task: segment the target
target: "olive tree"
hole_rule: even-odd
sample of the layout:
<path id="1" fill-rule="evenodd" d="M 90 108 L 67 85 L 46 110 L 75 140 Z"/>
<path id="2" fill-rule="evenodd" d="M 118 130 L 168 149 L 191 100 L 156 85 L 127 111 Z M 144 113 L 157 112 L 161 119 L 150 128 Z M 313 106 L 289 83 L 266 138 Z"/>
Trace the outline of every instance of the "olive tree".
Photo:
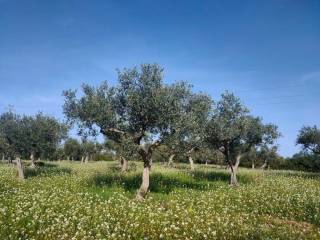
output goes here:
<path id="1" fill-rule="evenodd" d="M 130 141 L 125 141 L 128 140 L 123 138 L 122 141 L 115 141 L 106 139 L 105 143 L 105 147 L 110 150 L 112 150 L 119 162 L 120 168 L 122 173 L 124 173 L 128 171 L 129 167 L 129 160 L 137 159 L 137 154 L 135 145 Z"/>
<path id="2" fill-rule="evenodd" d="M 2 161 L 5 161 L 6 155 L 7 157 L 8 150 L 8 146 L 7 139 L 5 137 L 4 133 L 0 132 L 0 152 L 2 155 Z"/>
<path id="3" fill-rule="evenodd" d="M 0 131 L 2 138 L 2 140 L 5 144 L 6 149 L 7 153 L 15 158 L 15 162 L 17 167 L 18 175 L 21 180 L 25 178 L 22 164 L 21 160 L 21 156 L 26 152 L 26 148 L 24 142 L 21 140 L 24 135 L 24 130 L 21 117 L 11 111 L 9 111 L 0 115 Z"/>
<path id="4" fill-rule="evenodd" d="M 298 144 L 302 145 L 303 150 L 310 152 L 314 154 L 320 154 L 320 129 L 317 128 L 317 126 L 309 127 L 311 126 L 304 126 L 299 132 L 296 142 Z"/>
<path id="5" fill-rule="evenodd" d="M 212 104 L 213 103 L 210 97 L 205 94 L 199 93 L 200 94 L 190 93 L 182 105 L 181 110 L 181 117 L 175 121 L 174 125 L 175 133 L 170 136 L 167 140 L 166 144 L 170 150 L 169 164 L 172 164 L 173 157 L 177 154 L 183 154 L 188 157 L 189 164 L 192 171 L 194 170 L 194 162 L 192 156 L 193 152 L 198 150 L 202 148 L 205 143 L 205 128 L 209 118 Z"/>
<path id="6" fill-rule="evenodd" d="M 275 146 L 269 147 L 265 145 L 266 146 L 262 146 L 257 153 L 257 157 L 263 161 L 263 163 L 260 169 L 264 169 L 269 168 L 270 164 L 275 160 L 278 158 L 277 149 L 278 151 L 277 146 Z"/>
<path id="7" fill-rule="evenodd" d="M 80 160 L 82 156 L 82 152 L 81 145 L 77 139 L 72 138 L 68 138 L 64 143 L 64 153 L 67 158 L 67 160 L 71 160 L 72 161 L 76 160 Z"/>
<path id="8" fill-rule="evenodd" d="M 93 155 L 97 152 L 97 148 L 95 143 L 92 141 L 88 141 L 87 139 L 83 139 L 81 143 L 81 149 L 84 156 L 82 156 L 81 160 L 83 161 L 81 162 L 88 163 L 89 160 L 91 160 Z"/>
<path id="9" fill-rule="evenodd" d="M 111 87 L 105 82 L 96 88 L 85 84 L 82 87 L 83 93 L 81 97 L 77 99 L 76 91 L 70 90 L 64 92 L 65 99 L 64 108 L 64 113 L 70 121 L 78 124 L 80 128 L 88 128 L 94 131 L 98 131 L 108 138 L 119 143 L 130 142 L 135 146 L 137 152 L 142 159 L 144 168 L 142 178 L 142 182 L 137 194 L 137 199 L 143 199 L 147 193 L 149 186 L 149 177 L 151 168 L 153 151 L 164 142 L 167 137 L 174 133 L 173 125 L 181 115 L 181 106 L 186 97 L 190 93 L 190 88 L 183 83 L 178 83 L 170 85 L 163 84 L 163 69 L 156 64 L 142 64 L 140 68 L 126 69 L 118 72 L 118 86 Z"/>
<path id="10" fill-rule="evenodd" d="M 22 166 L 21 157 L 27 157 L 31 156 L 31 167 L 34 167 L 34 156 L 37 155 L 50 156 L 54 153 L 63 137 L 66 135 L 67 129 L 66 125 L 53 118 L 40 113 L 35 116 L 22 116 L 15 114 L 11 110 L 0 115 L 0 125 L 1 147 L 9 157 L 9 158 L 14 157 L 17 165 L 19 177 L 24 179 L 24 175 Z"/>
<path id="11" fill-rule="evenodd" d="M 61 123 L 53 117 L 39 113 L 34 116 L 23 116 L 22 121 L 24 132 L 23 136 L 21 136 L 20 141 L 22 141 L 24 145 L 26 150 L 26 154 L 30 156 L 31 163 L 31 167 L 35 167 L 35 157 L 52 158 L 59 145 L 63 139 L 67 136 L 68 127 L 65 123 Z"/>
<path id="12" fill-rule="evenodd" d="M 209 96 L 202 94 L 192 94 L 189 99 L 183 119 L 185 119 L 182 127 L 183 131 L 182 138 L 182 146 L 184 146 L 186 150 L 187 156 L 190 164 L 191 170 L 194 170 L 194 162 L 192 157 L 192 153 L 199 150 L 204 147 L 205 143 L 206 126 L 209 118 L 212 102 L 211 98 Z"/>
<path id="13" fill-rule="evenodd" d="M 249 114 L 249 110 L 241 103 L 239 98 L 235 97 L 232 93 L 227 92 L 222 94 L 221 99 L 217 104 L 212 117 L 207 126 L 207 141 L 209 145 L 222 152 L 225 157 L 226 162 L 230 170 L 230 185 L 238 185 L 236 174 L 242 155 L 247 152 L 253 147 L 265 144 L 273 144 L 274 140 L 278 138 L 279 134 L 275 125 L 269 124 L 264 125 L 260 117 L 253 117 Z"/>

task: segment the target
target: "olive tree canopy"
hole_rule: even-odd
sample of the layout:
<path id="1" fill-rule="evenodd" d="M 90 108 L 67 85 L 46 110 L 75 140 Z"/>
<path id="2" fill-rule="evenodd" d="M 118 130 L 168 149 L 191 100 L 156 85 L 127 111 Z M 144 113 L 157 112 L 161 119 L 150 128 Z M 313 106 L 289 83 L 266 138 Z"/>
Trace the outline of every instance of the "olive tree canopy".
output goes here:
<path id="1" fill-rule="evenodd" d="M 64 92 L 65 99 L 64 108 L 64 113 L 71 122 L 77 123 L 80 129 L 89 129 L 93 132 L 99 131 L 108 138 L 119 143 L 130 142 L 134 145 L 144 164 L 143 180 L 137 196 L 138 198 L 142 198 L 146 195 L 149 185 L 149 174 L 151 166 L 151 162 L 152 152 L 170 136 L 175 132 L 174 123 L 181 118 L 181 107 L 186 98 L 191 92 L 190 86 L 183 82 L 169 85 L 163 83 L 163 69 L 156 64 L 142 64 L 140 68 L 126 69 L 118 72 L 118 85 L 111 87 L 105 81 L 99 87 L 93 87 L 86 84 L 82 85 L 83 94 L 77 99 L 76 91 L 70 90 Z"/>
<path id="2" fill-rule="evenodd" d="M 167 147 L 171 153 L 169 160 L 169 164 L 172 163 L 173 157 L 177 154 L 187 156 L 190 164 L 191 170 L 194 170 L 194 165 L 192 156 L 192 152 L 200 150 L 205 144 L 205 138 L 206 126 L 208 122 L 213 102 L 211 98 L 207 95 L 202 93 L 190 93 L 186 98 L 181 108 L 181 117 L 174 122 L 174 126 L 175 132 L 167 139 L 166 144 Z"/>
<path id="3" fill-rule="evenodd" d="M 236 173 L 239 165 L 242 154 L 249 151 L 253 146 L 261 146 L 264 144 L 273 144 L 275 139 L 279 137 L 279 133 L 276 126 L 271 124 L 263 124 L 261 118 L 251 116 L 248 109 L 241 103 L 240 99 L 235 96 L 231 93 L 226 92 L 222 94 L 221 99 L 217 104 L 212 117 L 207 126 L 207 140 L 208 144 L 222 152 L 224 155 L 231 172 L 230 184 L 237 185 Z"/>
<path id="4" fill-rule="evenodd" d="M 297 139 L 297 144 L 301 144 L 304 150 L 308 152 L 310 152 L 314 154 L 320 154 L 320 129 L 317 128 L 317 126 L 309 127 L 311 126 L 304 126 L 299 132 Z"/>
<path id="5" fill-rule="evenodd" d="M 5 112 L 0 115 L 0 128 L 1 144 L 1 148 L 5 154 L 9 157 L 13 157 L 20 156 L 25 152 L 26 152 L 26 148 L 21 140 L 23 136 L 22 120 L 20 116 L 11 111 L 7 111 L 9 112 Z"/>
<path id="6" fill-rule="evenodd" d="M 62 140 L 67 137 L 68 127 L 66 124 L 60 122 L 53 117 L 39 113 L 34 116 L 23 116 L 22 121 L 24 132 L 23 136 L 21 136 L 20 141 L 23 141 L 26 149 L 26 153 L 30 156 L 33 166 L 35 157 L 49 159 L 53 156 L 58 147 Z"/>

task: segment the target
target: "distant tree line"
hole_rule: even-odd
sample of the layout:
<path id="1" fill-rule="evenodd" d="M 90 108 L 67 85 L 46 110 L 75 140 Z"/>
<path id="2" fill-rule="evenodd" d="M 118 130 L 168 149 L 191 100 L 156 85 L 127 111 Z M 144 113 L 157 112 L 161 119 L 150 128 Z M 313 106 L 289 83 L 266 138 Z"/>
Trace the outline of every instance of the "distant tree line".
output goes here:
<path id="1" fill-rule="evenodd" d="M 67 120 L 66 124 L 41 113 L 34 116 L 20 116 L 11 111 L 0 114 L 0 151 L 3 155 L 3 159 L 15 159 L 20 174 L 21 170 L 21 158 L 30 159 L 30 167 L 34 167 L 37 158 L 42 159 L 80 161 L 84 163 L 93 160 L 107 160 L 116 158 L 119 162 L 122 172 L 126 172 L 129 166 L 128 161 L 140 159 L 143 163 L 142 183 L 137 193 L 137 199 L 143 199 L 147 193 L 149 188 L 151 166 L 153 161 L 160 161 L 170 166 L 178 162 L 189 162 L 191 172 L 195 170 L 195 162 L 207 164 L 211 163 L 225 166 L 230 172 L 230 185 L 238 185 L 237 174 L 239 166 L 263 169 L 271 168 L 276 169 L 319 170 L 320 133 L 317 127 L 302 127 L 296 142 L 302 145 L 304 151 L 289 159 L 285 159 L 278 155 L 276 141 L 281 135 L 276 125 L 269 123 L 264 123 L 261 117 L 253 116 L 247 107 L 232 93 L 225 91 L 219 100 L 215 101 L 205 93 L 193 91 L 192 86 L 186 82 L 178 82 L 171 84 L 165 84 L 163 80 L 163 69 L 156 64 L 143 64 L 138 68 L 118 70 L 118 84 L 110 87 L 106 81 L 95 87 L 83 83 L 80 96 L 76 90 L 68 90 L 63 92 L 64 98 L 63 110 Z M 81 140 L 68 138 L 67 132 L 70 126 L 77 126 Z M 102 144 L 88 140 L 90 136 L 94 137 L 101 133 L 106 141 Z"/>
<path id="2" fill-rule="evenodd" d="M 299 132 L 296 143 L 302 146 L 302 151 L 292 156 L 291 158 L 287 159 L 288 164 L 287 168 L 289 169 L 307 171 L 320 171 L 320 129 L 316 126 L 303 126 Z"/>
<path id="3" fill-rule="evenodd" d="M 34 116 L 20 116 L 12 111 L 8 111 L 0 115 L 0 150 L 2 154 L 2 159 L 7 158 L 11 163 L 13 158 L 17 165 L 18 171 L 20 178 L 24 179 L 24 174 L 21 161 L 21 158 L 30 159 L 30 167 L 35 167 L 35 158 L 50 158 L 54 155 L 57 148 L 62 139 L 64 139 L 67 135 L 68 128 L 66 124 L 61 123 L 53 117 L 46 116 L 41 113 Z"/>
<path id="4" fill-rule="evenodd" d="M 110 148 L 104 144 L 101 144 L 95 141 L 90 141 L 86 139 L 79 140 L 74 138 L 67 138 L 59 148 L 58 148 L 54 157 L 55 160 L 62 160 L 62 159 L 70 161 L 80 161 L 83 163 L 87 163 L 90 161 L 113 160 L 114 153 L 113 149 Z"/>
<path id="5" fill-rule="evenodd" d="M 15 163 L 17 166 L 19 177 L 24 180 L 23 165 L 21 159 L 29 160 L 28 167 L 35 168 L 40 159 L 45 160 L 59 160 L 66 159 L 78 161 L 87 162 L 90 160 L 111 160 L 112 158 L 111 150 L 104 148 L 104 145 L 84 139 L 81 141 L 72 138 L 68 138 L 68 134 L 69 126 L 65 123 L 60 122 L 55 118 L 39 113 L 34 116 L 22 116 L 13 112 L 12 110 L 0 114 L 0 155 L 3 162 Z"/>

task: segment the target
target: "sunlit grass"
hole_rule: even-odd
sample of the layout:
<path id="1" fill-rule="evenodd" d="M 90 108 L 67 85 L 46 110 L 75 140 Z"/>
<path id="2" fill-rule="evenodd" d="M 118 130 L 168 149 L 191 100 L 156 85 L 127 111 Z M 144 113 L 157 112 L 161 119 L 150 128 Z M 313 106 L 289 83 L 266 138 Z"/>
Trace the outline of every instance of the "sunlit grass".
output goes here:
<path id="1" fill-rule="evenodd" d="M 320 183 L 319 175 L 298 172 L 249 170 L 241 169 L 239 175 L 240 186 L 235 188 L 228 185 L 228 174 L 226 170 L 217 166 L 197 166 L 196 172 L 190 172 L 188 165 L 180 164 L 173 169 L 161 164 L 154 164 L 152 170 L 150 192 L 144 202 L 135 201 L 134 195 L 140 183 L 142 164 L 138 162 L 131 163 L 131 171 L 122 175 L 117 168 L 117 162 L 99 162 L 86 164 L 62 162 L 34 170 L 28 169 L 26 173 L 27 179 L 23 182 L 16 179 L 16 173 L 14 167 L 4 164 L 0 165 L 0 239 L 168 239 L 320 239 Z"/>

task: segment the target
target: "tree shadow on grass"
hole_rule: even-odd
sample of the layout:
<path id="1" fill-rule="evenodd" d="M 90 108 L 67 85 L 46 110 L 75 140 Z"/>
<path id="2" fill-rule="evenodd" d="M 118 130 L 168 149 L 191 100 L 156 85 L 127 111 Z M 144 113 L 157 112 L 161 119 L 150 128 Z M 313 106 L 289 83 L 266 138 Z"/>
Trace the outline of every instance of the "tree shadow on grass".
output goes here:
<path id="1" fill-rule="evenodd" d="M 208 172 L 204 171 L 199 171 L 197 170 L 192 174 L 194 179 L 197 180 L 215 181 L 225 181 L 225 182 L 229 180 L 231 175 L 226 172 L 211 172 L 213 171 Z"/>
<path id="2" fill-rule="evenodd" d="M 204 190 L 207 186 L 202 182 L 198 182 L 193 179 L 189 176 L 185 174 L 171 174 L 173 175 L 166 174 L 166 175 L 159 173 L 152 173 L 150 177 L 150 190 L 151 192 L 167 194 L 178 188 L 184 188 L 191 189 Z M 94 185 L 99 187 L 108 186 L 121 186 L 127 191 L 131 192 L 135 192 L 139 187 L 141 183 L 141 174 L 136 173 L 134 174 L 123 175 L 119 174 L 104 174 L 96 175 L 90 180 Z"/>
<path id="3" fill-rule="evenodd" d="M 281 176 L 299 178 L 309 179 L 318 180 L 319 182 L 320 178 L 320 173 L 312 172 L 295 171 L 291 170 L 278 170 L 274 171 L 265 171 L 264 174 L 270 176 Z"/>
<path id="4" fill-rule="evenodd" d="M 36 164 L 36 166 L 37 167 L 33 168 L 28 167 L 24 169 L 25 176 L 26 178 L 30 178 L 40 176 L 51 176 L 60 175 L 71 174 L 71 169 L 69 168 L 57 166 L 56 164 L 50 163 L 43 163 L 43 162 L 40 164 Z"/>
<path id="5" fill-rule="evenodd" d="M 120 167 L 119 163 L 115 163 L 109 166 L 110 171 L 117 173 L 121 171 L 121 165 Z M 128 172 L 135 172 L 137 169 L 137 164 L 133 162 L 129 162 L 128 165 L 127 173 Z"/>
<path id="6" fill-rule="evenodd" d="M 230 175 L 228 172 L 218 171 L 202 171 L 198 170 L 193 172 L 187 172 L 168 173 L 164 174 L 156 172 L 150 175 L 150 191 L 156 193 L 162 193 L 167 194 L 171 192 L 176 189 L 186 189 L 203 190 L 212 189 L 215 183 L 219 182 L 223 182 L 227 184 L 229 181 Z M 141 183 L 141 173 L 121 174 L 107 173 L 109 174 L 98 174 L 89 179 L 90 183 L 97 187 L 102 187 L 106 186 L 110 187 L 115 186 L 121 187 L 130 192 L 135 192 L 139 187 Z M 254 182 L 254 178 L 248 175 L 242 174 L 238 176 L 239 184 L 245 184 Z"/>
<path id="7" fill-rule="evenodd" d="M 211 182 L 216 181 L 218 181 L 229 182 L 230 178 L 230 173 L 229 173 L 225 171 L 202 171 L 196 170 L 193 174 L 193 178 L 196 180 L 203 180 Z M 247 174 L 243 174 L 239 173 L 241 174 L 237 174 L 237 178 L 239 183 L 242 184 L 246 184 L 254 182 L 255 179 L 254 176 L 251 176 Z"/>

